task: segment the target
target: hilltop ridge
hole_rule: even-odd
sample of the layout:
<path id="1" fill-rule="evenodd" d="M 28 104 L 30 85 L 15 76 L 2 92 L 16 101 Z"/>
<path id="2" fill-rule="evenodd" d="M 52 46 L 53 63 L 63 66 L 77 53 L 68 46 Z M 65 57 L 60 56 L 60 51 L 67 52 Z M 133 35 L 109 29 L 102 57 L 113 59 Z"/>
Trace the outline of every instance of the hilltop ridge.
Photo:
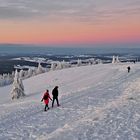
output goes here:
<path id="1" fill-rule="evenodd" d="M 127 139 L 140 139 L 140 95 L 140 90 L 139 86 L 140 80 L 140 63 L 134 64 L 130 63 L 118 64 L 102 64 L 76 67 L 65 69 L 47 72 L 30 78 L 23 81 L 25 90 L 26 97 L 21 99 L 12 101 L 10 96 L 11 86 L 12 85 L 0 88 L 0 113 L 1 111 L 0 120 L 0 139 L 13 139 L 46 140 L 72 140 L 76 139 L 87 140 L 93 140 L 97 139 L 104 140 L 120 139 L 118 140 Z M 51 109 L 47 112 L 43 112 L 44 104 L 40 102 L 41 99 L 45 90 L 48 89 L 50 90 L 50 96 L 52 90 L 57 84 L 59 87 L 59 98 L 61 106 Z M 127 66 L 130 65 L 131 69 L 130 73 L 127 72 Z M 51 101 L 49 105 L 51 108 Z"/>

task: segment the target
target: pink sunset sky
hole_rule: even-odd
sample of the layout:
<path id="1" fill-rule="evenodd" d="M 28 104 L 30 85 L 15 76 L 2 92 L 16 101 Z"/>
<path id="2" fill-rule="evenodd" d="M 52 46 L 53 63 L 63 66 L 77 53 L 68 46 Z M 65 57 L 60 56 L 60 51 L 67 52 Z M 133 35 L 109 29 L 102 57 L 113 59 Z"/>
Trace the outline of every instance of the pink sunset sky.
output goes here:
<path id="1" fill-rule="evenodd" d="M 0 0 L 0 43 L 20 43 L 46 44 L 57 44 L 92 43 L 140 43 L 140 0 Z"/>

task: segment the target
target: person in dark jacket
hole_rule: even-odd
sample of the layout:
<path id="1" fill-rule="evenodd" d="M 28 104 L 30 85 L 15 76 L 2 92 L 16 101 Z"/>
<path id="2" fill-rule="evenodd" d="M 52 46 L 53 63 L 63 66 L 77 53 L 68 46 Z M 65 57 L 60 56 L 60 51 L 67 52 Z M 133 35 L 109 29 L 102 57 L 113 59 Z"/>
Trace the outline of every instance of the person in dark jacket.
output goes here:
<path id="1" fill-rule="evenodd" d="M 131 68 L 130 67 L 129 65 L 127 68 L 128 69 L 128 73 L 129 73 Z"/>
<path id="2" fill-rule="evenodd" d="M 45 92 L 41 101 L 41 103 L 44 99 L 44 102 L 45 106 L 44 111 L 47 111 L 46 108 L 50 109 L 49 108 L 48 103 L 49 105 L 49 99 L 52 100 L 49 94 L 49 90 L 45 90 L 47 91 Z"/>
<path id="3" fill-rule="evenodd" d="M 52 109 L 53 107 L 55 99 L 57 102 L 57 106 L 60 106 L 58 99 L 58 86 L 56 86 L 52 91 L 53 100 L 52 103 Z"/>

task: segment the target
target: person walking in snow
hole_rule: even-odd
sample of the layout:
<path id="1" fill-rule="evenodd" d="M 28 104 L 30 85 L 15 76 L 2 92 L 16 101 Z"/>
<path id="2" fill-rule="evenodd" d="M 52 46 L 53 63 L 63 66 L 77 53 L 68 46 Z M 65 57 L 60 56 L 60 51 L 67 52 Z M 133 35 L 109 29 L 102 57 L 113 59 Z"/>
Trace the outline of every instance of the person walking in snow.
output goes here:
<path id="1" fill-rule="evenodd" d="M 128 73 L 129 73 L 131 68 L 130 67 L 129 65 L 127 68 L 128 69 Z"/>
<path id="2" fill-rule="evenodd" d="M 58 99 L 58 86 L 56 86 L 52 91 L 53 99 L 52 104 L 52 109 L 53 107 L 55 99 L 57 102 L 57 106 L 60 106 Z"/>
<path id="3" fill-rule="evenodd" d="M 44 111 L 47 111 L 46 108 L 50 109 L 49 108 L 48 103 L 49 105 L 49 98 L 52 102 L 52 100 L 49 94 L 49 90 L 45 90 L 47 91 L 45 92 L 41 101 L 41 103 L 44 99 L 45 106 Z"/>

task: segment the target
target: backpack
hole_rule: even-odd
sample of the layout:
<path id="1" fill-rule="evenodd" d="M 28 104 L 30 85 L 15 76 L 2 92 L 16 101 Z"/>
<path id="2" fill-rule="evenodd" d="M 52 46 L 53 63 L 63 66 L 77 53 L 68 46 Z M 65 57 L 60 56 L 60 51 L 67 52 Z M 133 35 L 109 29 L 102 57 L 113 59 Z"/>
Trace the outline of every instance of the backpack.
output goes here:
<path id="1" fill-rule="evenodd" d="M 45 94 L 43 98 L 45 100 L 49 99 L 48 98 L 48 94 Z"/>

